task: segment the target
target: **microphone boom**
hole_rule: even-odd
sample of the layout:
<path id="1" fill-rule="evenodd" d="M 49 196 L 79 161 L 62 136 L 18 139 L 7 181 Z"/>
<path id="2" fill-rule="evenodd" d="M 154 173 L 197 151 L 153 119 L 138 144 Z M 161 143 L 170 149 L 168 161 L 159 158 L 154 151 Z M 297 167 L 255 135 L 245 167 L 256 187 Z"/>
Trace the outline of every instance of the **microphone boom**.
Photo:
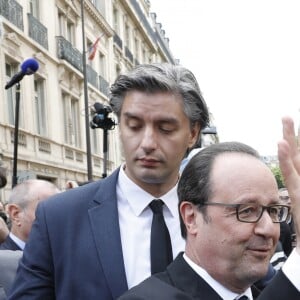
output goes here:
<path id="1" fill-rule="evenodd" d="M 5 88 L 6 89 L 8 89 L 22 80 L 25 75 L 31 75 L 35 73 L 38 70 L 39 66 L 38 62 L 34 59 L 32 58 L 30 58 L 26 60 L 21 64 L 21 70 L 16 74 L 6 83 Z"/>

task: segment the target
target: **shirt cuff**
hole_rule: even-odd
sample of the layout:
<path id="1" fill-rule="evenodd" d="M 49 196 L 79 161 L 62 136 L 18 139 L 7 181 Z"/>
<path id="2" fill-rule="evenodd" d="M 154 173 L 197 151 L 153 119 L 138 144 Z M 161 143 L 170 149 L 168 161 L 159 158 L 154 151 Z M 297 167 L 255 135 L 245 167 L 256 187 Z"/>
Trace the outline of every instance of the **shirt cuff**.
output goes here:
<path id="1" fill-rule="evenodd" d="M 300 290 L 300 267 L 299 269 L 300 263 L 300 254 L 294 249 L 284 264 L 282 268 L 283 273 L 286 275 L 286 276 L 296 288 L 299 292 Z"/>

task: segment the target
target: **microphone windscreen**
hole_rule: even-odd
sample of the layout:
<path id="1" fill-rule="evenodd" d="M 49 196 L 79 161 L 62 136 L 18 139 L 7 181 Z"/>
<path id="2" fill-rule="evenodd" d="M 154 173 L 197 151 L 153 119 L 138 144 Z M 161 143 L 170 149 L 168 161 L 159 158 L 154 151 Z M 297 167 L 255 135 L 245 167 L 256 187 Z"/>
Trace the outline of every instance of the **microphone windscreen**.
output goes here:
<path id="1" fill-rule="evenodd" d="M 30 75 L 34 73 L 38 70 L 39 66 L 38 62 L 34 59 L 32 58 L 28 58 L 30 59 L 26 59 L 21 65 L 21 69 L 22 73 L 27 74 L 25 75 Z"/>
<path id="2" fill-rule="evenodd" d="M 94 105 L 95 111 L 98 113 L 102 111 L 103 107 L 103 105 L 101 103 L 97 102 L 95 102 Z"/>

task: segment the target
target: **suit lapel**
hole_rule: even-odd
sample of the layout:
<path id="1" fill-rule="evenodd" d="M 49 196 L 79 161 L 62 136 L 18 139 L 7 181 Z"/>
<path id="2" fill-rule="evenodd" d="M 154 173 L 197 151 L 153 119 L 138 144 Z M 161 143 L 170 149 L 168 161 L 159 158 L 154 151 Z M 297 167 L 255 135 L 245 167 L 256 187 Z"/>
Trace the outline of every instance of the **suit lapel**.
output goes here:
<path id="1" fill-rule="evenodd" d="M 183 253 L 180 253 L 177 257 L 174 262 L 170 264 L 167 268 L 167 272 L 171 280 L 176 287 L 197 299 L 223 300 L 213 289 L 213 288 L 204 281 L 186 262 L 183 257 Z"/>
<path id="2" fill-rule="evenodd" d="M 115 171 L 112 175 L 101 182 L 101 185 L 95 197 L 94 201 L 97 205 L 89 209 L 89 215 L 92 229 L 92 233 L 95 241 L 99 257 L 105 277 L 110 288 L 113 298 L 117 298 L 128 289 L 127 284 L 123 258 L 121 241 L 118 217 L 116 191 L 116 183 L 119 171 Z"/>

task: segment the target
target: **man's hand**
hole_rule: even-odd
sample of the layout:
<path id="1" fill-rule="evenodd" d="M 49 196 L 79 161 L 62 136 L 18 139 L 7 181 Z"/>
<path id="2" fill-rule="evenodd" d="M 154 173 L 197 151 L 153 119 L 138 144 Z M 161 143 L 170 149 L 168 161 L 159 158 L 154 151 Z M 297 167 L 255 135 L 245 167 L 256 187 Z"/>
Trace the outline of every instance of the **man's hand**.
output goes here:
<path id="1" fill-rule="evenodd" d="M 288 190 L 291 200 L 291 204 L 296 236 L 297 241 L 296 248 L 300 255 L 300 154 L 297 143 L 294 127 L 294 123 L 292 119 L 288 117 L 284 117 L 282 120 L 283 128 L 283 139 L 278 144 L 278 156 L 281 170 L 284 178 L 285 184 Z"/>

